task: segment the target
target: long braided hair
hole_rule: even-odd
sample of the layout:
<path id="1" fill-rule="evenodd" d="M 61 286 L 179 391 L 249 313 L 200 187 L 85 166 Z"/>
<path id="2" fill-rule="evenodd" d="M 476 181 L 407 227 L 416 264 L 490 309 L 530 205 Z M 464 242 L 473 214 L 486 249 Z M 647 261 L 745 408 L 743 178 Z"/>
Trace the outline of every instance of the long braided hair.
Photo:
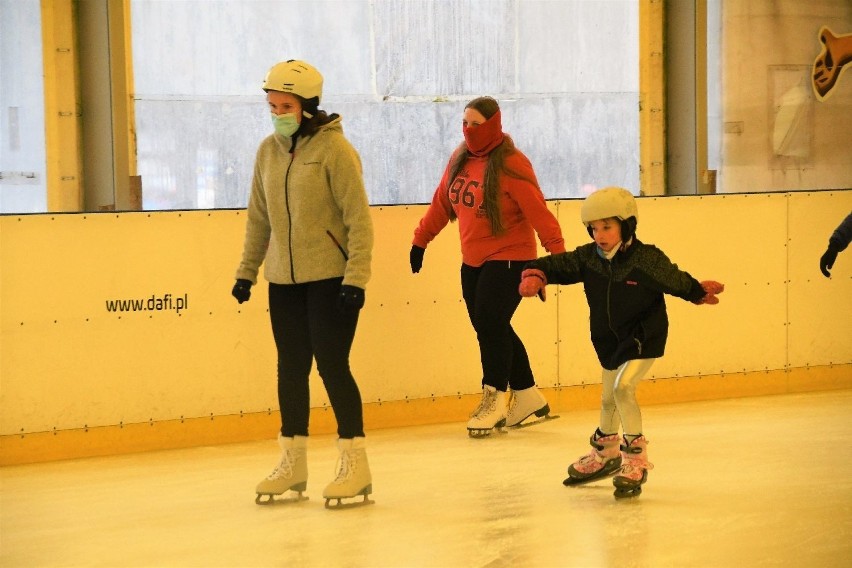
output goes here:
<path id="1" fill-rule="evenodd" d="M 504 174 L 514 178 L 524 180 L 538 186 L 535 180 L 521 174 L 506 166 L 506 158 L 517 151 L 512 138 L 505 132 L 503 142 L 489 153 L 483 183 L 485 211 L 491 225 L 493 235 L 498 236 L 504 232 L 499 201 L 500 191 L 500 176 Z M 464 109 L 472 108 L 482 114 L 486 119 L 490 119 L 500 108 L 495 98 L 485 96 L 476 98 L 469 102 Z M 465 142 L 462 142 L 455 152 L 450 169 L 449 183 L 452 184 L 466 162 L 471 155 Z M 450 220 L 455 221 L 457 216 L 451 208 L 450 215 Z"/>

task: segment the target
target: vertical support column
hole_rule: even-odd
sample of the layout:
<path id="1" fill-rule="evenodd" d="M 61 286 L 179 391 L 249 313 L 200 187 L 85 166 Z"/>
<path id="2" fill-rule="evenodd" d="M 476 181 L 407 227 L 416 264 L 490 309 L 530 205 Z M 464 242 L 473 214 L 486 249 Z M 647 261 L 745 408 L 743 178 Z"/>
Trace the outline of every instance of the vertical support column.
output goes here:
<path id="1" fill-rule="evenodd" d="M 138 168 L 135 120 L 135 87 L 133 70 L 131 13 L 130 0 L 122 0 L 123 4 L 122 16 L 123 24 L 123 29 L 125 82 L 125 95 L 127 107 L 126 122 L 128 163 L 129 191 L 128 199 L 130 209 L 141 210 L 143 206 L 142 197 L 142 182 L 141 177 L 138 173 Z"/>
<path id="2" fill-rule="evenodd" d="M 131 38 L 130 33 L 130 9 L 129 0 L 108 0 L 107 7 L 108 40 L 113 141 L 113 153 L 115 164 L 115 209 L 120 210 L 141 210 L 141 186 L 137 187 L 136 168 L 136 157 L 134 117 Z"/>
<path id="3" fill-rule="evenodd" d="M 132 210 L 141 208 L 141 199 L 133 199 L 131 177 L 135 175 L 135 137 L 133 137 L 132 72 L 129 31 L 129 5 L 127 0 L 88 0 L 78 3 L 78 32 L 81 39 L 80 58 L 81 95 L 84 112 L 83 145 L 83 165 L 86 176 L 85 191 L 85 206 L 87 210 Z"/>
<path id="4" fill-rule="evenodd" d="M 639 38 L 640 84 L 639 101 L 640 123 L 640 195 L 664 195 L 666 182 L 665 80 L 663 51 L 664 47 L 664 23 L 665 13 L 663 0 L 641 0 L 639 8 Z"/>
<path id="5" fill-rule="evenodd" d="M 706 0 L 666 0 L 666 27 L 665 31 L 666 51 L 665 71 L 666 81 L 666 120 L 667 194 L 688 194 L 711 193 L 712 180 L 707 168 L 707 128 L 706 55 Z"/>
<path id="6" fill-rule="evenodd" d="M 696 186 L 698 194 L 706 194 L 715 193 L 715 172 L 708 171 L 708 116 L 707 73 L 707 43 L 708 25 L 707 0 L 695 0 L 695 73 L 695 125 L 696 139 L 695 143 L 696 159 Z"/>
<path id="7" fill-rule="evenodd" d="M 78 75 L 78 56 L 76 30 L 76 15 L 73 0 L 41 0 L 42 41 L 43 47 L 47 204 L 49 212 L 78 212 L 84 209 L 81 149 L 81 111 Z"/>

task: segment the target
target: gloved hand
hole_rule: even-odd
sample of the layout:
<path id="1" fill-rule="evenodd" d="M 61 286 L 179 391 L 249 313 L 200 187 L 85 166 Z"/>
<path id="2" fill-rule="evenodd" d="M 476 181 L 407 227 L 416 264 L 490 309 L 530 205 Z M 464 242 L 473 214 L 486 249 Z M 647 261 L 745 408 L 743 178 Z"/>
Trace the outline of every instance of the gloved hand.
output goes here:
<path id="1" fill-rule="evenodd" d="M 244 279 L 237 279 L 231 293 L 241 305 L 244 302 L 248 301 L 251 295 L 251 289 L 252 285 L 251 281 Z"/>
<path id="2" fill-rule="evenodd" d="M 422 267 L 425 249 L 416 245 L 412 245 L 410 252 L 410 264 L 412 273 L 418 273 Z"/>
<path id="3" fill-rule="evenodd" d="M 365 291 L 362 289 L 354 286 L 346 285 L 342 285 L 340 291 L 338 298 L 338 307 L 341 311 L 348 312 L 360 310 L 365 305 Z"/>
<path id="4" fill-rule="evenodd" d="M 716 296 L 724 291 L 724 285 L 714 281 L 703 281 L 699 282 L 706 293 L 704 297 L 694 302 L 697 305 L 707 304 L 714 305 L 719 303 L 719 299 Z"/>
<path id="5" fill-rule="evenodd" d="M 827 249 L 820 259 L 820 269 L 825 277 L 831 277 L 829 269 L 833 268 L 833 265 L 836 259 L 838 252 L 830 243 Z"/>
<path id="6" fill-rule="evenodd" d="M 547 282 L 546 276 L 541 270 L 535 269 L 525 269 L 521 274 L 521 282 L 519 286 L 519 292 L 522 297 L 530 297 L 538 295 L 541 301 L 546 301 L 546 293 L 545 289 Z"/>

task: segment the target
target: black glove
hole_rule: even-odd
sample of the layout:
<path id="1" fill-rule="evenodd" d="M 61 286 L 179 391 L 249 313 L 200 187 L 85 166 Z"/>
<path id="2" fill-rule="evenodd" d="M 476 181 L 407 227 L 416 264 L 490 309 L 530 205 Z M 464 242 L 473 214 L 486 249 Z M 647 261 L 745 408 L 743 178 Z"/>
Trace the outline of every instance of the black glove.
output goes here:
<path id="1" fill-rule="evenodd" d="M 244 302 L 248 301 L 251 295 L 251 288 L 252 284 L 251 281 L 244 279 L 237 279 L 231 293 L 241 305 Z"/>
<path id="2" fill-rule="evenodd" d="M 338 308 L 342 311 L 347 312 L 360 310 L 365 305 L 365 291 L 362 289 L 354 286 L 346 285 L 342 285 L 340 291 L 338 298 Z"/>
<path id="3" fill-rule="evenodd" d="M 830 243 L 827 249 L 820 259 L 820 269 L 824 276 L 830 277 L 829 269 L 833 268 L 833 265 L 836 259 L 838 252 Z"/>
<path id="4" fill-rule="evenodd" d="M 410 262 L 412 273 L 418 273 L 422 267 L 425 249 L 416 245 L 413 245 L 410 251 Z"/>

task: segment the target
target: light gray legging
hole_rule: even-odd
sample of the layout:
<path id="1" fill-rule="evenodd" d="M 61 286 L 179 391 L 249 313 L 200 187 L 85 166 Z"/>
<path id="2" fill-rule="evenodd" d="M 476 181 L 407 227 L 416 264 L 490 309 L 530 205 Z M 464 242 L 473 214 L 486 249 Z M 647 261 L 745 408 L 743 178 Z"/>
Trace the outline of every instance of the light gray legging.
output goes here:
<path id="1" fill-rule="evenodd" d="M 636 399 L 636 388 L 638 384 L 653 364 L 656 359 L 638 359 L 627 361 L 615 370 L 603 370 L 602 377 L 602 401 L 600 421 L 600 430 L 606 434 L 618 433 L 620 422 L 624 435 L 638 435 L 642 433 L 642 421 L 641 412 Z"/>

